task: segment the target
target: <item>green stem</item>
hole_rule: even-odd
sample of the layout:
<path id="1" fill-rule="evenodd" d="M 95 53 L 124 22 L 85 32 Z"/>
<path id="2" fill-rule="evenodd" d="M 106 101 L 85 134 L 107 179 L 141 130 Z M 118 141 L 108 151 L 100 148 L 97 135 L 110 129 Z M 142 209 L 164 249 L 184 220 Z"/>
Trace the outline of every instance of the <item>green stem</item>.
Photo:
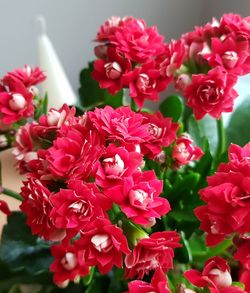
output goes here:
<path id="1" fill-rule="evenodd" d="M 226 148 L 226 137 L 224 128 L 223 123 L 222 116 L 218 121 L 217 119 L 217 124 L 218 142 L 216 154 L 216 161 L 218 161 L 221 155 L 225 152 Z"/>
<path id="2" fill-rule="evenodd" d="M 20 201 L 22 201 L 22 197 L 17 193 L 9 189 L 2 187 L 1 193 L 2 193 L 16 199 Z"/>
<path id="3" fill-rule="evenodd" d="M 131 98 L 130 105 L 131 109 L 135 112 L 137 112 L 137 106 L 133 98 Z"/>

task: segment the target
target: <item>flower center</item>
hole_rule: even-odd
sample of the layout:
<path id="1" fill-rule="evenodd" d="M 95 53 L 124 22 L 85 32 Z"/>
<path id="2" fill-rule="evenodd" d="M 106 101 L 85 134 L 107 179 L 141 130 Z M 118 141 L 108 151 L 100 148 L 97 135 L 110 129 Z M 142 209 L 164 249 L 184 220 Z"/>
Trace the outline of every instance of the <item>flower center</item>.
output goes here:
<path id="1" fill-rule="evenodd" d="M 75 254 L 71 253 L 72 252 L 67 252 L 63 258 L 61 260 L 61 264 L 63 267 L 65 269 L 69 271 L 74 269 L 75 268 L 77 264 L 77 260 Z"/>
<path id="2" fill-rule="evenodd" d="M 199 87 L 197 92 L 200 99 L 202 103 L 206 103 L 212 105 L 213 105 L 217 104 L 221 96 L 224 92 L 224 90 L 217 87 L 214 81 L 210 81 L 205 85 L 206 86 L 202 85 Z"/>
<path id="3" fill-rule="evenodd" d="M 88 211 L 87 207 L 87 203 L 83 200 L 78 200 L 80 201 L 77 201 L 73 203 L 69 206 L 69 210 L 70 208 L 74 213 L 79 214 L 81 214 L 86 215 Z"/>
<path id="4" fill-rule="evenodd" d="M 156 87 L 156 83 L 155 81 L 151 81 L 148 75 L 143 73 L 141 74 L 139 74 L 138 78 L 136 80 L 136 86 L 139 91 L 143 93 L 145 93 L 150 89 L 154 89 Z"/>
<path id="5" fill-rule="evenodd" d="M 163 129 L 158 127 L 158 126 L 152 123 L 149 123 L 147 126 L 148 132 L 153 136 L 156 138 L 160 138 L 163 132 Z"/>
<path id="6" fill-rule="evenodd" d="M 234 51 L 227 51 L 223 54 L 222 59 L 224 65 L 227 69 L 231 69 L 234 68 L 238 60 L 238 54 Z"/>
<path id="7" fill-rule="evenodd" d="M 123 161 L 119 155 L 117 154 L 113 157 L 104 159 L 103 161 L 104 163 L 104 169 L 106 174 L 109 175 L 113 175 L 117 176 L 121 175 L 121 174 L 124 170 L 125 165 Z"/>
<path id="8" fill-rule="evenodd" d="M 106 63 L 104 66 L 107 78 L 110 79 L 114 80 L 120 78 L 120 77 L 122 73 L 122 69 L 120 65 L 116 62 L 109 62 L 111 63 Z"/>
<path id="9" fill-rule="evenodd" d="M 111 250 L 112 248 L 112 242 L 109 236 L 110 235 L 104 234 L 97 234 L 91 238 L 91 243 L 93 244 L 94 248 L 100 252 L 105 252 L 105 253 Z"/>
<path id="10" fill-rule="evenodd" d="M 149 196 L 148 193 L 140 189 L 135 189 L 137 190 L 131 190 L 129 193 L 129 200 L 132 206 L 136 207 L 136 208 L 144 210 L 146 209 L 148 205 L 152 200 Z"/>

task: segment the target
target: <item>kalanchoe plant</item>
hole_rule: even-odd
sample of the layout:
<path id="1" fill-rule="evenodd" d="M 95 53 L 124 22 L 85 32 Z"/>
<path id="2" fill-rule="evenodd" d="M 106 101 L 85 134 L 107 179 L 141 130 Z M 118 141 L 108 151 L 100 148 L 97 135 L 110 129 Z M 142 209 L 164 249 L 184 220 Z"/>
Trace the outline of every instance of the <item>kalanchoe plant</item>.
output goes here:
<path id="1" fill-rule="evenodd" d="M 250 192 L 250 143 L 243 146 L 231 144 L 227 150 L 226 132 L 222 120 L 223 112 L 232 112 L 237 93 L 234 88 L 239 76 L 250 73 L 249 29 L 250 19 L 233 14 L 226 14 L 219 21 L 215 20 L 168 43 L 164 42 L 156 27 L 148 27 L 143 19 L 111 17 L 97 31 L 95 52 L 97 59 L 81 72 L 80 105 L 71 108 L 65 104 L 59 109 L 46 109 L 46 97 L 42 100 L 34 86 L 46 78 L 41 70 L 27 66 L 8 74 L 1 79 L 0 92 L 0 106 L 1 146 L 5 148 L 12 145 L 18 171 L 26 175 L 20 195 L 2 187 L 3 193 L 21 200 L 20 212 L 11 213 L 6 203 L 0 200 L 0 210 L 8 216 L 8 224 L 4 227 L 0 249 L 0 271 L 5 271 L 0 276 L 0 292 L 22 292 L 23 284 L 38 285 L 38 292 L 66 292 L 189 293 L 200 292 L 223 293 L 250 292 L 249 196 Z M 154 113 L 144 107 L 145 100 L 158 101 L 159 95 L 172 82 L 183 97 L 171 96 L 159 104 L 159 110 Z"/>

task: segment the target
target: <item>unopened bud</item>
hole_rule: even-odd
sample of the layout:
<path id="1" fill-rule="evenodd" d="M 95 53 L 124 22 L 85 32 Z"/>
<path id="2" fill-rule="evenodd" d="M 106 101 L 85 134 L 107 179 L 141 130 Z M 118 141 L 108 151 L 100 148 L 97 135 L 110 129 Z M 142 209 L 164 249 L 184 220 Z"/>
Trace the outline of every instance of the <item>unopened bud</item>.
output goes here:
<path id="1" fill-rule="evenodd" d="M 116 62 L 111 62 L 106 64 L 105 64 L 106 76 L 110 79 L 114 80 L 120 78 L 120 77 L 122 73 L 122 69 L 120 65 Z"/>
<path id="2" fill-rule="evenodd" d="M 9 104 L 10 108 L 14 111 L 18 111 L 22 109 L 26 106 L 26 101 L 24 97 L 20 94 L 13 94 L 11 99 L 9 100 Z"/>

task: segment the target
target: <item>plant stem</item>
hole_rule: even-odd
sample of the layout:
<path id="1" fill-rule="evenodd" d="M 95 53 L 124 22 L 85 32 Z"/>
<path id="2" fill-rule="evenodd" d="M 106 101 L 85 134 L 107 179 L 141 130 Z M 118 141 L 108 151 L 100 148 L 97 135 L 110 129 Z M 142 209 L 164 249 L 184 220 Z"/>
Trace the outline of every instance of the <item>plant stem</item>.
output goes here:
<path id="1" fill-rule="evenodd" d="M 217 124 L 218 142 L 216 154 L 216 161 L 219 161 L 221 155 L 225 152 L 226 148 L 226 139 L 225 132 L 223 124 L 223 121 L 222 116 L 218 121 L 217 119 Z"/>
<path id="2" fill-rule="evenodd" d="M 1 193 L 2 193 L 16 199 L 20 201 L 22 201 L 22 197 L 17 193 L 9 189 L 2 187 L 1 190 L 2 188 Z"/>
<path id="3" fill-rule="evenodd" d="M 131 98 L 130 105 L 131 109 L 135 112 L 137 112 L 137 107 L 135 102 L 133 98 Z"/>

